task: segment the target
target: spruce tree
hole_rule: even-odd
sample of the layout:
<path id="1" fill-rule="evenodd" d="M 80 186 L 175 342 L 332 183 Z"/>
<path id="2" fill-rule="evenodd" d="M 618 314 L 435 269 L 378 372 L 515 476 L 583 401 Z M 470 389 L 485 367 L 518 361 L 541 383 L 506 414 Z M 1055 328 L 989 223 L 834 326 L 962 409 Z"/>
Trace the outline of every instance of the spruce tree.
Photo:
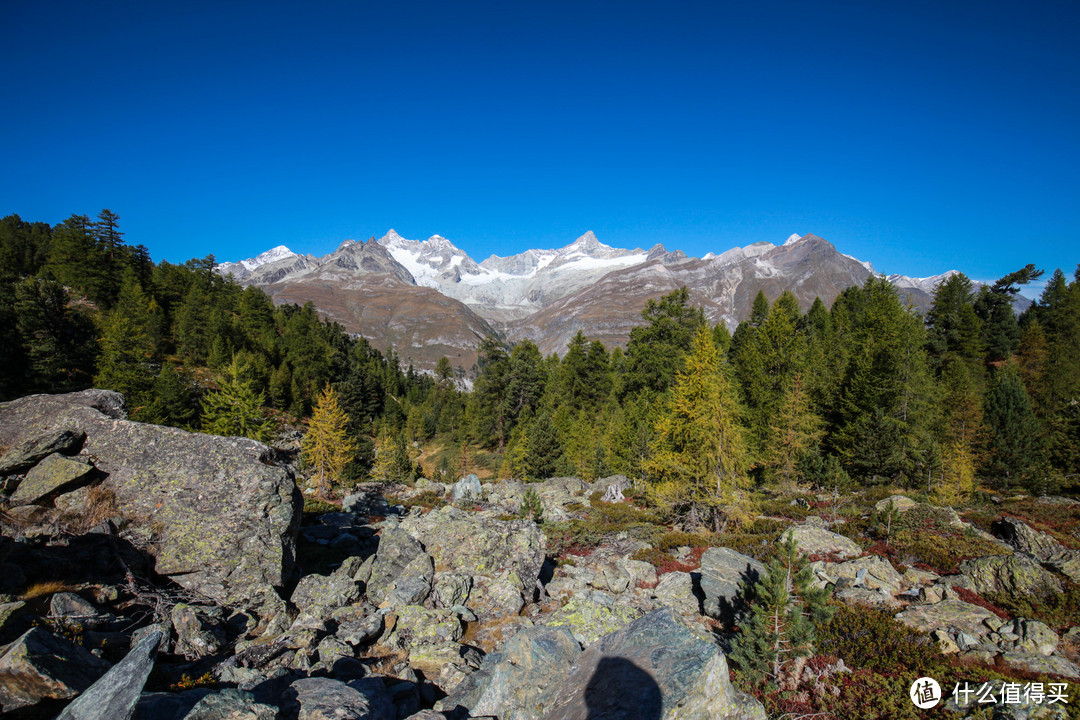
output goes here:
<path id="1" fill-rule="evenodd" d="M 147 298 L 130 272 L 120 291 L 117 303 L 106 319 L 100 345 L 98 371 L 94 379 L 95 386 L 121 392 L 126 398 L 129 411 L 134 419 L 142 420 L 152 399 L 152 390 L 159 360 L 156 352 L 161 322 L 160 313 L 155 302 Z"/>
<path id="2" fill-rule="evenodd" d="M 224 374 L 219 381 L 219 389 L 208 394 L 202 401 L 202 427 L 204 432 L 228 436 L 243 436 L 266 443 L 271 437 L 273 423 L 263 415 L 264 395 L 253 390 L 251 382 L 243 377 L 245 370 L 235 358 L 224 370 Z"/>
<path id="3" fill-rule="evenodd" d="M 1032 410 L 1030 401 L 1015 364 L 1008 363 L 996 370 L 985 399 L 985 421 L 988 428 L 988 454 L 986 468 L 988 473 L 998 478 L 1005 489 L 1015 489 L 1017 485 L 1030 487 L 1034 472 L 1042 458 L 1042 445 L 1040 441 L 1040 425 Z"/>

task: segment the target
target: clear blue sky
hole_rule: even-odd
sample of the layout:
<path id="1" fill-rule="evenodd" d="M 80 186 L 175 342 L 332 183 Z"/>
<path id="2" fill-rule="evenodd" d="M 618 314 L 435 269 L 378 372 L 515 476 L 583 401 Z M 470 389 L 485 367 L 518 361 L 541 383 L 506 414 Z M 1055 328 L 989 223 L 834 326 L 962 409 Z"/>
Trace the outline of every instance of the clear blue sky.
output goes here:
<path id="1" fill-rule="evenodd" d="M 322 255 L 343 239 L 378 236 L 391 226 L 411 239 L 444 234 L 476 258 L 567 244 L 589 228 L 610 245 L 647 247 L 658 241 L 696 256 L 762 240 L 781 243 L 791 233 L 813 232 L 886 272 L 923 276 L 958 267 L 977 279 L 993 279 L 1030 262 L 1073 275 L 1080 249 L 1080 2 L 1058 2 L 583 2 L 183 2 L 38 2 L 0 1 L 0 68 L 5 100 L 0 117 L 0 213 L 56 223 L 73 213 L 94 215 L 106 206 L 119 214 L 128 242 L 148 245 L 154 258 L 178 261 L 213 253 L 221 260 L 243 259 L 278 244 Z"/>

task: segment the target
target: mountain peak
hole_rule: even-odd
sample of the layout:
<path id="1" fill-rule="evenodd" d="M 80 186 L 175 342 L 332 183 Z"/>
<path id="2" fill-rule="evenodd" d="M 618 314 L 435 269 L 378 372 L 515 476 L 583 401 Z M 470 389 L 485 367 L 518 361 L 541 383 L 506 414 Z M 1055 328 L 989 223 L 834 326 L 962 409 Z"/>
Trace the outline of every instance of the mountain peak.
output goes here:
<path id="1" fill-rule="evenodd" d="M 785 246 L 794 244 L 795 243 L 802 239 L 803 236 L 797 233 L 793 233 L 795 234 L 790 235 L 784 244 Z"/>
<path id="2" fill-rule="evenodd" d="M 587 231 L 573 242 L 569 247 L 572 248 L 582 249 L 605 248 L 609 247 L 600 242 L 592 230 Z"/>

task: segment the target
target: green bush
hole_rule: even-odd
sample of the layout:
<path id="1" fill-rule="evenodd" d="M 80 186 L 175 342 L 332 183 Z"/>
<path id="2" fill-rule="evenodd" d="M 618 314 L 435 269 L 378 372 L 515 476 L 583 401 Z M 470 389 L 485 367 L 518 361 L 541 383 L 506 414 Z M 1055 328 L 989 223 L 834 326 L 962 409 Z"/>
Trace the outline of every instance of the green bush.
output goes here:
<path id="1" fill-rule="evenodd" d="M 1054 593 L 1043 598 L 1036 594 L 1026 595 L 1014 595 L 1006 593 L 984 593 L 985 599 L 1004 610 L 1014 617 L 1023 617 L 1040 621 L 1059 631 L 1080 625 L 1080 586 L 1067 581 L 1065 591 L 1061 593 Z"/>
<path id="2" fill-rule="evenodd" d="M 829 622 L 821 629 L 818 639 L 818 648 L 821 653 L 842 658 L 851 668 L 866 668 L 885 672 L 924 671 L 940 658 L 940 652 L 931 638 L 912 629 L 895 620 L 892 613 L 858 606 L 839 605 L 837 611 Z"/>

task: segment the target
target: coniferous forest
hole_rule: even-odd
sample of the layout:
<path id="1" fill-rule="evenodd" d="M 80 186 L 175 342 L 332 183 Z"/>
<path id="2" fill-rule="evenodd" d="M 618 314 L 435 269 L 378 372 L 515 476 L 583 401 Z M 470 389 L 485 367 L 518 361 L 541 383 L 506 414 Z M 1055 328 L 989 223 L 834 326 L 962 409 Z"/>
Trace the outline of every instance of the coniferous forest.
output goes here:
<path id="1" fill-rule="evenodd" d="M 337 484 L 366 479 L 405 481 L 423 475 L 445 479 L 471 468 L 482 475 L 533 480 L 566 474 L 591 479 L 616 474 L 645 479 L 650 502 L 696 525 L 718 528 L 750 518 L 753 489 L 807 484 L 820 487 L 886 484 L 924 490 L 944 502 L 964 499 L 978 487 L 1041 494 L 1067 491 L 1080 483 L 1080 275 L 1054 270 L 1040 298 L 1018 317 L 1013 304 L 1021 287 L 1044 273 L 1030 264 L 984 287 L 957 273 L 939 285 L 928 313 L 918 314 L 883 277 L 843 291 L 830 308 L 818 299 L 805 313 L 788 292 L 771 301 L 759 293 L 748 318 L 732 334 L 723 326 L 711 327 L 683 290 L 649 303 L 626 348 L 611 349 L 578 333 L 563 356 L 542 357 L 534 343 L 483 339 L 476 368 L 464 369 L 472 389 L 445 358 L 431 375 L 400 367 L 392 349 L 379 349 L 319 318 L 313 306 L 274 305 L 262 291 L 217 275 L 213 256 L 180 264 L 154 263 L 145 246 L 126 243 L 116 214 L 104 209 L 95 219 L 76 214 L 54 227 L 9 215 L 0 224 L 0 329 L 7 357 L 0 380 L 0 398 L 99 387 L 123 392 L 133 420 L 269 440 L 280 425 L 310 418 L 326 388 L 341 411 L 351 457 L 339 462 Z"/>
<path id="2" fill-rule="evenodd" d="M 117 214 L 105 209 L 94 219 L 76 215 L 55 226 L 9 216 L 0 221 L 0 400 L 98 387 L 123 393 L 131 420 L 268 442 L 277 468 L 297 517 L 281 528 L 296 547 L 297 574 L 256 613 L 280 621 L 312 603 L 313 588 L 340 581 L 345 593 L 317 612 L 366 612 L 379 626 L 346 648 L 329 635 L 314 654 L 288 634 L 270 644 L 298 644 L 278 662 L 296 672 L 340 673 L 333 647 L 393 683 L 420 685 L 410 668 L 416 663 L 434 678 L 425 704 L 468 702 L 461 648 L 480 649 L 497 663 L 506 625 L 573 626 L 575 652 L 636 618 L 649 624 L 668 611 L 703 625 L 731 661 L 733 686 L 752 694 L 771 717 L 920 718 L 906 695 L 912 679 L 929 676 L 951 685 L 1035 681 L 1075 698 L 1080 648 L 1080 502 L 1070 498 L 1080 486 L 1080 274 L 1053 270 L 1039 299 L 1017 315 L 1017 295 L 1045 271 L 1028 264 L 986 286 L 955 273 L 938 285 L 928 312 L 919 313 L 881 276 L 842 291 L 829 308 L 819 298 L 804 312 L 793 294 L 755 298 L 748 318 L 734 330 L 710 324 L 684 288 L 648 303 L 625 348 L 611 348 L 577 333 L 562 356 L 544 357 L 534 342 L 482 338 L 475 368 L 456 368 L 443 356 L 432 373 L 401 367 L 396 355 L 321 319 L 314 305 L 275 305 L 264 292 L 219 275 L 213 256 L 177 264 L 152 261 L 145 247 L 125 242 Z M 56 533 L 76 537 L 117 510 L 111 490 L 92 487 L 81 512 L 51 493 L 54 508 L 13 507 L 4 527 L 34 528 L 35 513 L 53 513 Z M 369 602 L 383 602 L 381 585 L 412 577 L 425 592 L 395 600 L 405 635 L 358 599 L 362 557 Z M 446 620 L 451 653 L 426 666 L 409 633 Z M 185 596 L 156 595 L 153 617 L 177 627 Z M 15 555 L 29 571 L 54 572 L 49 563 L 30 560 L 35 544 L 21 535 Z M 213 504 L 250 513 L 232 481 Z M 431 565 L 379 566 L 402 552 L 401 542 Z M 26 601 L 57 586 L 8 579 Z M 529 558 L 529 583 L 504 587 L 513 574 L 517 555 Z M 154 487 L 151 513 L 186 496 Z M 458 575 L 446 570 L 463 557 L 484 559 Z M 190 689 L 194 676 L 180 675 L 159 689 Z M 399 527 L 407 525 L 423 536 L 436 561 Z M 186 526 L 154 525 L 155 543 Z M 155 433 L 227 444 L 233 441 L 151 429 Z M 169 518 L 215 518 L 186 507 Z M 196 658 L 177 640 L 175 657 Z M 142 603 L 129 571 L 127 593 Z M 16 476 L 17 493 L 34 483 Z M 232 533 L 233 520 L 210 533 Z"/>

